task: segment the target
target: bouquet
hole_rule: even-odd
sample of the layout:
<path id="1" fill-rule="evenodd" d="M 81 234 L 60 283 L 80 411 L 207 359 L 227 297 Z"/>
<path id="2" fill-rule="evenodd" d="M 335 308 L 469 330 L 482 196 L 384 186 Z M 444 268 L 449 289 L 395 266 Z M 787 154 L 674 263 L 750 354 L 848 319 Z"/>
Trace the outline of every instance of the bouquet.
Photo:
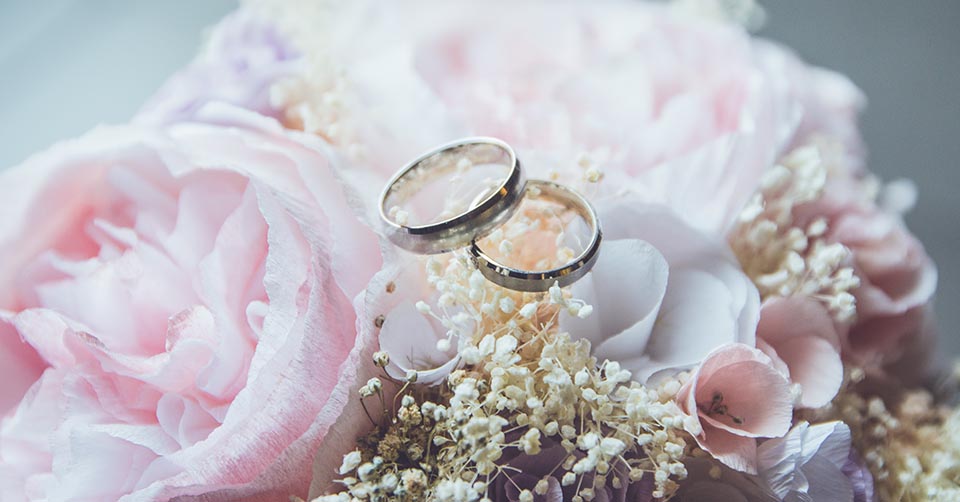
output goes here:
<path id="1" fill-rule="evenodd" d="M 0 372 L 0 499 L 6 501 L 653 501 L 907 501 L 960 499 L 960 415 L 951 405 L 956 378 L 936 355 L 932 308 L 937 269 L 901 220 L 917 195 L 906 180 L 883 183 L 868 171 L 856 123 L 864 97 L 844 76 L 806 65 L 786 49 L 747 33 L 760 11 L 749 2 L 503 2 L 250 0 L 214 27 L 198 59 L 171 78 L 128 124 L 100 127 L 0 173 Z M 377 204 L 399 180 L 393 173 L 421 153 L 462 137 L 489 136 L 531 181 L 510 214 L 490 213 L 489 228 L 443 253 L 413 253 L 383 228 L 408 229 L 405 209 Z M 569 270 L 508 280 L 483 265 L 508 259 L 524 270 Z M 539 197 L 551 189 L 577 203 L 580 213 L 563 217 Z M 463 157 L 455 162 L 457 177 L 474 163 Z M 590 226 L 594 240 L 570 237 Z M 574 249 L 588 240 L 595 253 Z"/>

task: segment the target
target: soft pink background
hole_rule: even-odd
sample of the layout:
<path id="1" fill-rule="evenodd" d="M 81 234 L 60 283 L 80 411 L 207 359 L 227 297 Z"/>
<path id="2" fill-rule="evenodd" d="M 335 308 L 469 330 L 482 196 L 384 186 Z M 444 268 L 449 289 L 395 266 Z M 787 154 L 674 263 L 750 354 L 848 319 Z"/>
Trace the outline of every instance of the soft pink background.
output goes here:
<path id="1" fill-rule="evenodd" d="M 917 181 L 921 199 L 907 221 L 940 267 L 938 314 L 945 346 L 954 354 L 960 353 L 960 338 L 953 326 L 960 325 L 960 260 L 960 205 L 957 194 L 960 187 L 960 141 L 956 140 L 960 127 L 960 60 L 955 53 L 960 44 L 960 3 L 953 0 L 929 0 L 922 2 L 875 0 L 866 9 L 864 3 L 808 0 L 801 2 L 764 2 L 768 10 L 768 25 L 760 34 L 788 44 L 810 62 L 844 72 L 865 91 L 870 100 L 862 128 L 871 153 L 871 168 L 886 179 L 907 176 Z M 58 140 L 76 136 L 97 124 L 125 122 L 166 77 L 189 60 L 202 39 L 202 30 L 234 8 L 235 0 L 128 2 L 121 0 L 0 1 L 0 95 L 17 97 L 5 100 L 0 113 L 0 169 L 17 164 L 32 152 L 40 151 Z"/>

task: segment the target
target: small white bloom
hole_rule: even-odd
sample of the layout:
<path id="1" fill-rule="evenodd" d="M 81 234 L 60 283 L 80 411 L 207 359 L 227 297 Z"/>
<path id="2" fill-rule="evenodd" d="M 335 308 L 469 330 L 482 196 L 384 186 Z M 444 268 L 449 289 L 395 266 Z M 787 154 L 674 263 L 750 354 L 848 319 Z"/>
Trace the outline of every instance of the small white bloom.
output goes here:
<path id="1" fill-rule="evenodd" d="M 532 428 L 527 431 L 521 439 L 520 442 L 522 448 L 527 455 L 535 455 L 539 454 L 541 446 L 540 440 L 541 434 L 539 430 L 540 429 Z"/>
<path id="2" fill-rule="evenodd" d="M 593 306 L 589 305 L 584 305 L 580 307 L 576 315 L 580 318 L 584 319 L 588 317 L 592 314 L 593 310 Z"/>
<path id="3" fill-rule="evenodd" d="M 562 292 L 558 282 L 555 282 L 554 285 L 549 288 L 549 292 L 551 303 L 556 304 L 560 304 L 564 303 Z"/>
<path id="4" fill-rule="evenodd" d="M 379 351 L 374 353 L 373 358 L 375 365 L 381 368 L 385 368 L 389 364 L 390 360 L 388 353 L 384 351 Z"/>
<path id="5" fill-rule="evenodd" d="M 360 465 L 362 458 L 360 451 L 355 450 L 343 456 L 343 461 L 338 471 L 340 475 L 344 475 L 353 471 Z"/>
<path id="6" fill-rule="evenodd" d="M 530 319 L 535 315 L 537 310 L 538 304 L 537 302 L 526 303 L 519 311 L 520 316 L 526 319 Z"/>
<path id="7" fill-rule="evenodd" d="M 538 481 L 534 488 L 534 492 L 539 495 L 544 495 L 548 492 L 549 488 L 549 481 L 545 478 Z"/>

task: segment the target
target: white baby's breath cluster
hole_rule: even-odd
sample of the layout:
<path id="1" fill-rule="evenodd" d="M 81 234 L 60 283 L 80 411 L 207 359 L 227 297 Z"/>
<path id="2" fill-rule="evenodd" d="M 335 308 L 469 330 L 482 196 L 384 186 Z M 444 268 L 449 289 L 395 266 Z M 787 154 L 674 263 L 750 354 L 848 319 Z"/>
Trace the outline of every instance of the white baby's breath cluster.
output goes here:
<path id="1" fill-rule="evenodd" d="M 329 143 L 339 147 L 352 161 L 361 161 L 364 157 L 364 149 L 359 139 L 358 125 L 349 117 L 357 116 L 349 111 L 355 97 L 349 89 L 344 72 L 331 61 L 324 61 L 312 61 L 302 73 L 279 80 L 271 88 L 270 95 L 271 105 L 284 111 L 284 122 L 285 126 L 321 136 Z"/>
<path id="2" fill-rule="evenodd" d="M 932 394 L 924 389 L 890 390 L 885 397 L 860 394 L 857 384 L 865 377 L 861 370 L 848 370 L 848 383 L 831 405 L 811 413 L 811 418 L 832 420 L 837 418 L 850 426 L 854 447 L 862 456 L 874 479 L 877 499 L 894 501 L 960 500 L 960 410 L 936 403 Z"/>
<path id="3" fill-rule="evenodd" d="M 431 387 L 415 385 L 413 374 L 402 386 L 396 413 L 344 460 L 340 473 L 345 492 L 320 498 L 322 502 L 365 500 L 432 500 L 458 502 L 491 500 L 496 484 L 513 484 L 519 469 L 511 465 L 519 456 L 536 456 L 549 448 L 556 463 L 545 470 L 551 473 L 529 490 L 520 490 L 520 501 L 547 493 L 550 476 L 556 479 L 575 502 L 591 501 L 604 489 L 623 490 L 646 476 L 653 480 L 655 498 L 669 499 L 687 473 L 683 461 L 689 451 L 685 428 L 695 427 L 695 421 L 681 412 L 673 399 L 683 383 L 678 379 L 665 379 L 656 389 L 640 385 L 615 361 L 597 361 L 587 340 L 576 340 L 557 330 L 558 315 L 589 316 L 594 309 L 555 284 L 547 293 L 526 293 L 503 289 L 484 279 L 466 253 L 425 260 L 426 276 L 438 295 L 435 303 L 419 302 L 416 307 L 448 328 L 447 336 L 438 342 L 440 350 L 456 346 L 462 363 L 441 386 Z M 555 224 L 556 215 L 544 210 L 523 213 L 486 240 L 484 245 L 498 247 L 503 254 L 511 255 L 510 238 L 523 232 Z M 381 399 L 379 379 L 363 387 L 364 399 Z M 564 246 L 558 246 L 547 264 L 568 259 Z M 378 367 L 388 366 L 389 357 L 379 352 L 374 358 Z"/>
<path id="4" fill-rule="evenodd" d="M 822 196 L 828 177 L 828 168 L 822 155 L 824 146 L 813 144 L 793 150 L 762 177 L 760 188 L 740 214 L 737 226 L 731 234 L 730 243 L 744 270 L 756 285 L 763 299 L 772 297 L 807 296 L 820 300 L 840 322 L 854 319 L 856 312 L 855 300 L 851 292 L 860 282 L 849 262 L 849 250 L 839 243 L 829 243 L 823 238 L 828 229 L 828 221 L 822 218 L 815 219 L 802 228 L 795 225 L 794 210 L 800 205 L 814 201 Z"/>

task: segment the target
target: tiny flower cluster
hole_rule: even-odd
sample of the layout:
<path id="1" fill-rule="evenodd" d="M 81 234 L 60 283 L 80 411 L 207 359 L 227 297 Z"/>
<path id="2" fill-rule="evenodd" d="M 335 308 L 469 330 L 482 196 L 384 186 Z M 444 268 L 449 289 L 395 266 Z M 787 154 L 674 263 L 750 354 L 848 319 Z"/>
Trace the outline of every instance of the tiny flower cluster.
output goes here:
<path id="1" fill-rule="evenodd" d="M 362 441 L 359 450 L 347 454 L 340 471 L 345 492 L 320 498 L 324 502 L 340 500 L 434 500 L 462 502 L 494 499 L 507 486 L 517 488 L 519 500 L 530 500 L 553 489 L 562 491 L 576 502 L 594 500 L 601 491 L 625 491 L 630 484 L 646 479 L 655 498 L 669 498 L 687 473 L 683 461 L 689 451 L 687 432 L 693 419 L 683 413 L 673 399 L 683 382 L 667 377 L 655 389 L 638 384 L 617 362 L 596 360 L 587 339 L 575 340 L 558 329 L 558 316 L 590 317 L 593 308 L 556 285 L 542 295 L 505 290 L 485 280 L 465 253 L 455 253 L 443 258 L 430 258 L 425 261 L 426 278 L 437 294 L 434 305 L 422 300 L 415 305 L 420 314 L 431 317 L 448 330 L 437 342 L 437 350 L 444 351 L 455 345 L 462 364 L 437 386 L 414 385 L 418 372 L 410 370 L 405 381 L 394 381 L 401 386 L 398 411 L 385 420 L 377 420 L 377 430 Z M 510 239 L 532 230 L 556 224 L 557 214 L 540 208 L 520 215 L 487 239 L 487 243 L 510 257 Z M 516 466 L 533 457 L 547 465 L 532 486 L 523 487 L 514 477 L 526 471 Z M 373 379 L 360 389 L 361 399 L 385 399 L 381 379 Z M 548 263 L 565 259 L 569 249 L 558 245 L 553 257 L 524 258 Z M 389 366 L 391 357 L 382 351 L 374 354 L 374 363 L 383 368 Z"/>
<path id="2" fill-rule="evenodd" d="M 795 149 L 762 176 L 759 190 L 740 214 L 738 225 L 730 237 L 730 243 L 745 271 L 753 280 L 763 298 L 799 295 L 817 298 L 832 312 L 838 321 L 850 321 L 856 314 L 855 298 L 850 291 L 859 286 L 860 281 L 848 263 L 849 252 L 842 244 L 825 242 L 822 238 L 828 229 L 826 219 L 816 218 L 803 228 L 795 226 L 794 209 L 821 197 L 827 182 L 828 170 L 821 156 L 821 149 L 816 143 Z"/>
<path id="3" fill-rule="evenodd" d="M 919 389 L 891 391 L 882 397 L 858 391 L 865 378 L 864 372 L 854 369 L 848 372 L 848 383 L 831 405 L 810 414 L 817 419 L 838 419 L 849 425 L 854 445 L 872 472 L 879 500 L 960 500 L 960 472 L 956 469 L 960 464 L 960 413 L 955 409 L 936 403 L 930 391 Z"/>
<path id="4" fill-rule="evenodd" d="M 649 475 L 654 481 L 654 497 L 667 498 L 677 490 L 677 481 L 687 475 L 683 460 L 689 451 L 683 430 L 688 417 L 671 401 L 681 382 L 667 379 L 657 390 L 630 381 L 632 375 L 614 362 L 596 363 L 587 341 L 572 343 L 566 335 L 542 330 L 526 338 L 523 348 L 512 335 L 503 335 L 490 350 L 482 349 L 480 363 L 453 372 L 444 385 L 420 390 L 424 396 L 419 401 L 410 393 L 402 394 L 396 413 L 360 442 L 360 448 L 345 455 L 339 471 L 346 491 L 316 499 L 322 502 L 357 500 L 433 500 L 457 502 L 489 500 L 497 484 L 514 483 L 511 478 L 519 470 L 511 465 L 520 456 L 536 457 L 549 447 L 562 454 L 544 456 L 556 461 L 533 487 L 520 491 L 520 500 L 533 500 L 533 494 L 546 494 L 552 478 L 572 490 L 574 501 L 592 501 L 604 489 L 622 490 Z M 367 383 L 361 390 L 362 398 L 384 398 L 379 378 Z M 385 365 L 388 357 L 378 352 L 374 364 Z M 535 347 L 539 347 L 538 358 L 522 358 Z M 409 390 L 409 382 L 402 387 L 401 394 Z"/>

